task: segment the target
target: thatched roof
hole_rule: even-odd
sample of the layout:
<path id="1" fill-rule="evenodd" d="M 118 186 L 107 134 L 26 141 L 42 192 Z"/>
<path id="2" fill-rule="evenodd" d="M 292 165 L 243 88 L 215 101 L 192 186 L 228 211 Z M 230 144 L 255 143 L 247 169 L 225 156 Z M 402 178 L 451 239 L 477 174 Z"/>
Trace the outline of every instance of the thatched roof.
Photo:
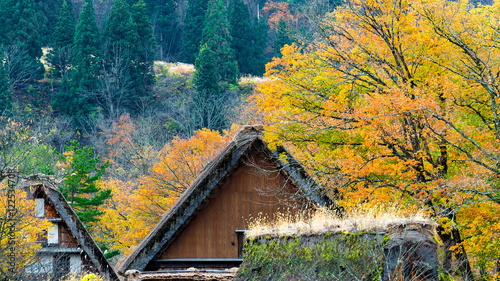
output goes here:
<path id="1" fill-rule="evenodd" d="M 78 217 L 73 209 L 68 203 L 57 187 L 55 181 L 47 176 L 40 174 L 36 174 L 24 178 L 18 186 L 29 193 L 27 194 L 32 197 L 37 190 L 41 191 L 45 194 L 45 198 L 49 200 L 58 214 L 66 224 L 78 242 L 79 246 L 90 259 L 95 267 L 104 278 L 111 280 L 119 280 L 112 266 L 108 263 L 100 249 Z"/>
<path id="2" fill-rule="evenodd" d="M 144 271 L 147 265 L 168 248 L 179 233 L 185 228 L 196 213 L 203 207 L 202 203 L 210 198 L 209 196 L 225 177 L 229 176 L 232 170 L 251 153 L 259 153 L 274 164 L 278 169 L 289 177 L 291 181 L 305 196 L 309 200 L 322 206 L 335 207 L 334 203 L 283 146 L 278 146 L 276 151 L 271 150 L 263 140 L 262 125 L 255 126 L 244 126 L 222 152 L 212 161 L 206 167 L 190 186 L 167 212 L 156 226 L 138 246 L 126 259 L 117 270 L 119 274 L 123 274 L 128 270 L 135 270 Z M 280 156 L 286 155 L 286 163 L 280 160 Z"/>

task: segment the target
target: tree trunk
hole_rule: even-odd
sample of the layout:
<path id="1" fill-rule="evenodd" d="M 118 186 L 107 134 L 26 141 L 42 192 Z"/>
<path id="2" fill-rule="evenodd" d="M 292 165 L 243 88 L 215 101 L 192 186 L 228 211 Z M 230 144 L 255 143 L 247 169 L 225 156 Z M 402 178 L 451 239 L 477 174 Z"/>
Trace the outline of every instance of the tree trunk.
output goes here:
<path id="1" fill-rule="evenodd" d="M 451 274 L 452 266 L 452 252 L 450 251 L 450 247 L 454 246 L 455 242 L 452 238 L 452 237 L 451 233 L 447 233 L 445 232 L 443 227 L 439 226 L 437 230 L 438 235 L 442 241 L 445 254 L 443 259 L 442 266 L 443 271 L 448 274 Z"/>
<path id="2" fill-rule="evenodd" d="M 458 229 L 454 228 L 452 230 L 453 241 L 454 240 L 456 245 L 460 245 L 460 251 L 455 253 L 455 256 L 457 260 L 458 264 L 458 269 L 459 269 L 464 281 L 470 281 L 475 280 L 468 258 L 468 256 L 466 252 L 464 247 L 461 244 L 462 240 Z"/>

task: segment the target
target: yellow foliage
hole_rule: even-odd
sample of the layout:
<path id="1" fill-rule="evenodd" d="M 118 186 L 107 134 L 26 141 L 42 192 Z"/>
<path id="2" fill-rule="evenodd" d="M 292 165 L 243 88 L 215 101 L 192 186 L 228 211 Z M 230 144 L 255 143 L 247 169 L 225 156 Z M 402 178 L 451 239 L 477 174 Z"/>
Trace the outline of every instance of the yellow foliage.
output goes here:
<path id="1" fill-rule="evenodd" d="M 257 92 L 251 99 L 257 111 L 265 116 L 267 141 L 272 145 L 284 143 L 293 150 L 294 154 L 346 209 L 354 209 L 361 203 L 372 205 L 389 202 L 398 202 L 424 209 L 443 225 L 443 236 L 452 229 L 461 231 L 464 240 L 454 251 L 463 246 L 478 271 L 491 273 L 500 254 L 498 227 L 499 202 L 491 199 L 499 195 L 500 119 L 498 115 L 500 72 L 500 49 L 497 44 L 500 19 L 500 3 L 489 6 L 472 6 L 469 1 L 415 0 L 392 1 L 386 0 L 353 0 L 339 7 L 319 24 L 323 33 L 322 38 L 306 47 L 294 45 L 283 47 L 281 58 L 276 58 L 266 66 L 268 80 L 258 86 Z"/>

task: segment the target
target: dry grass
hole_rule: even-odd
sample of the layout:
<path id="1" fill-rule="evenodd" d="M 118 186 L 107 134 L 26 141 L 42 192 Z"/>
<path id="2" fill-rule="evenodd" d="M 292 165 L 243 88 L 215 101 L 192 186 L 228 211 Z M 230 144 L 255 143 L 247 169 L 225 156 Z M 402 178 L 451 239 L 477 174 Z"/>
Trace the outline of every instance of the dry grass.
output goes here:
<path id="1" fill-rule="evenodd" d="M 248 75 L 250 76 L 244 76 L 240 78 L 239 83 L 242 84 L 248 83 L 255 84 L 259 84 L 270 80 L 270 79 L 266 77 L 252 76 Z"/>
<path id="2" fill-rule="evenodd" d="M 265 236 L 292 236 L 346 231 L 351 232 L 378 231 L 386 231 L 391 225 L 418 222 L 430 222 L 430 219 L 421 211 L 415 210 L 410 212 L 395 205 L 385 205 L 366 209 L 360 208 L 340 218 L 334 213 L 322 207 L 312 214 L 299 214 L 293 215 L 289 213 L 280 213 L 276 215 L 274 220 L 271 221 L 268 217 L 260 216 L 249 221 L 249 226 L 250 230 L 246 232 L 246 236 L 254 238 Z"/>
<path id="3" fill-rule="evenodd" d="M 180 63 L 181 62 L 173 63 L 169 63 L 162 61 L 155 61 L 154 64 L 154 71 L 157 75 L 163 71 L 167 70 L 170 75 L 174 74 L 181 75 L 191 75 L 195 70 L 195 68 L 193 64 Z"/>

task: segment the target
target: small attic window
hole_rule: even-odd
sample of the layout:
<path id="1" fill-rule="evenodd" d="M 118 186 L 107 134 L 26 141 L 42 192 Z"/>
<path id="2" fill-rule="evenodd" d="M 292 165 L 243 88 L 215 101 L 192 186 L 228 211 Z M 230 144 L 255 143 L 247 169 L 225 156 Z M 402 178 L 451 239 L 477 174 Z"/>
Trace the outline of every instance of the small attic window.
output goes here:
<path id="1" fill-rule="evenodd" d="M 35 200 L 35 217 L 43 218 L 45 216 L 44 199 L 42 198 L 38 198 L 36 199 Z"/>

